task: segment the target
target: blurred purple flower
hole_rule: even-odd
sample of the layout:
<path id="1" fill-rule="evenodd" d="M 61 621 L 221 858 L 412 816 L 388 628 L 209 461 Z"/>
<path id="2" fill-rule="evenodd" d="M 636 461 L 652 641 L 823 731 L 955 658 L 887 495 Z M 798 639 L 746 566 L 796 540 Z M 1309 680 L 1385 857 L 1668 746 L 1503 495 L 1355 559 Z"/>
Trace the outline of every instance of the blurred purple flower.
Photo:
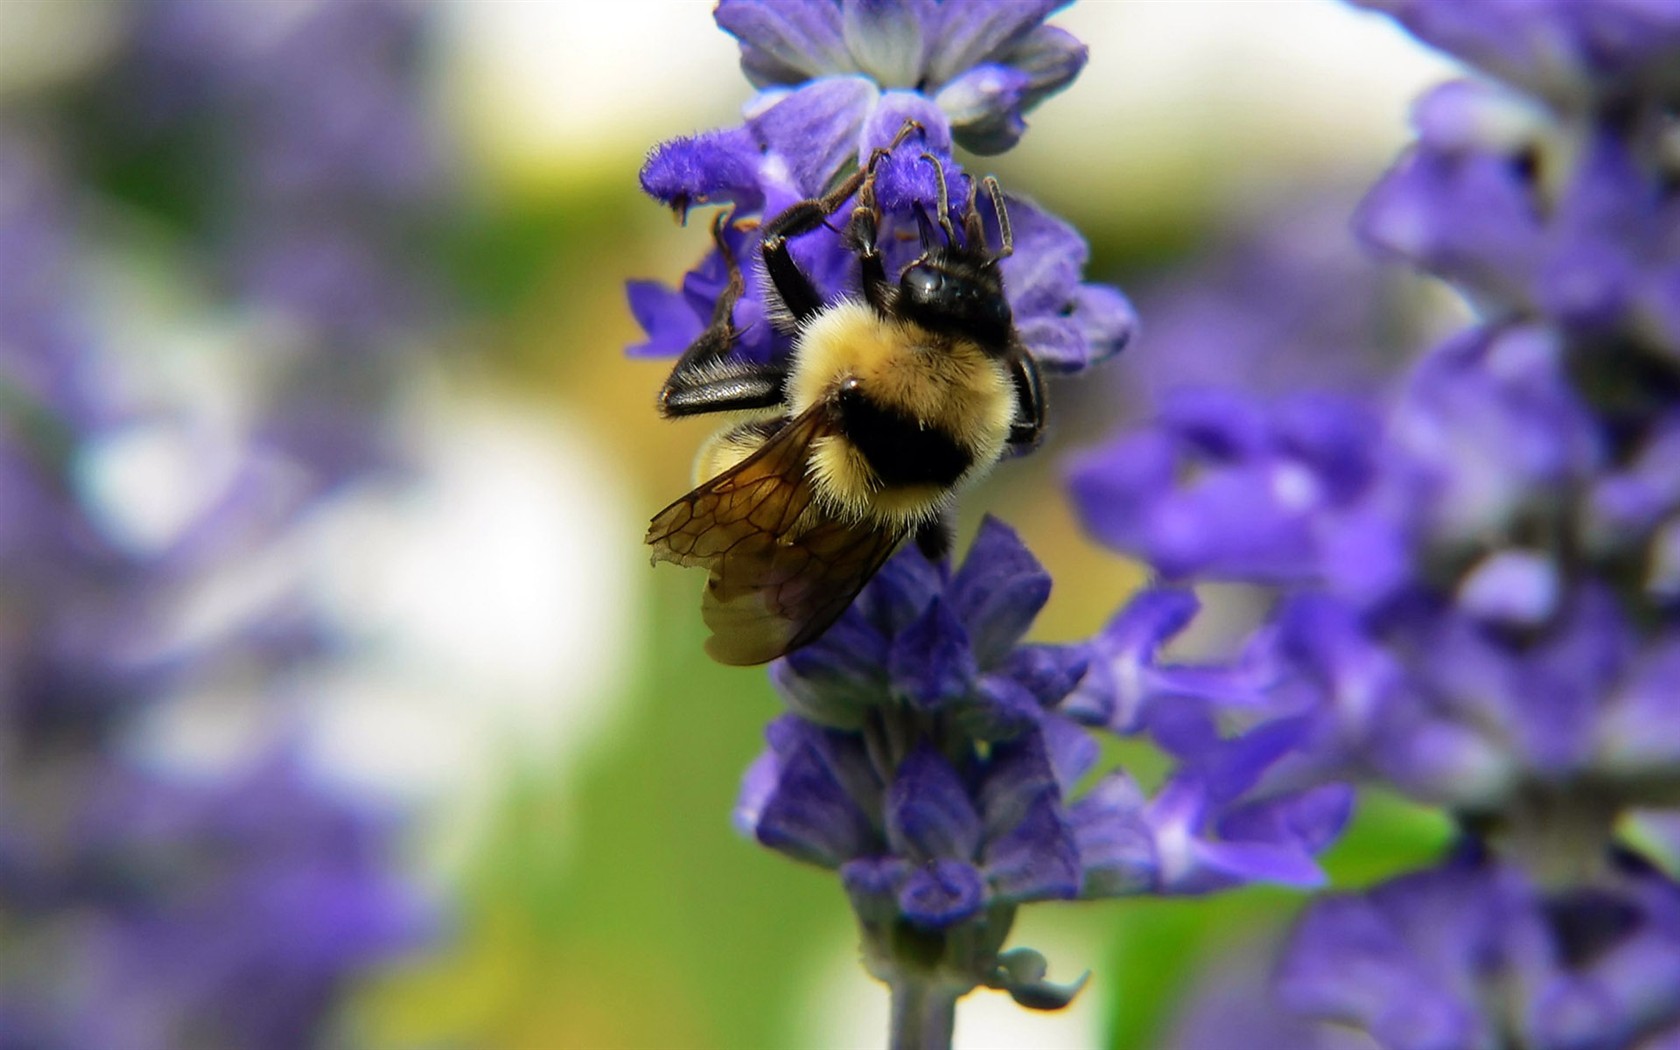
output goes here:
<path id="1" fill-rule="evenodd" d="M 272 2 L 230 5 L 210 0 L 142 0 L 124 10 L 125 30 L 112 68 L 90 94 L 99 102 L 82 148 L 107 166 L 150 165 L 161 152 L 182 169 L 171 190 L 188 208 L 214 278 L 239 309 L 281 336 L 285 352 L 264 346 L 272 412 L 260 438 L 285 449 L 324 488 L 398 459 L 395 444 L 369 406 L 384 400 L 409 355 L 407 343 L 444 317 L 442 289 L 427 246 L 444 215 L 461 207 L 440 124 L 428 108 L 423 64 L 431 24 L 424 8 L 399 0 L 294 5 Z"/>
<path id="2" fill-rule="evenodd" d="M 1277 974 L 1223 965 L 1191 1003 L 1172 1046 L 1187 1049 L 1238 1044 L 1269 1050 L 1457 1050 L 1517 1045 L 1562 1050 L 1613 1050 L 1671 1045 L 1680 1035 L 1680 1005 L 1671 994 L 1680 973 L 1680 885 L 1626 857 L 1607 866 L 1591 886 L 1549 890 L 1518 869 L 1464 854 L 1426 871 L 1405 875 L 1365 892 L 1329 895 L 1310 905 L 1283 946 Z M 1276 950 L 1268 946 L 1250 953 L 1269 957 Z"/>
<path id="3" fill-rule="evenodd" d="M 1222 719 L 1250 726 L 1240 739 L 1291 738 L 1262 791 L 1365 781 L 1389 786 L 1455 817 L 1466 843 L 1459 858 L 1359 896 L 1332 896 L 1309 908 L 1278 979 L 1283 1001 L 1303 1017 L 1342 1025 L 1392 1048 L 1657 1046 L 1680 1039 L 1679 888 L 1630 851 L 1620 819 L 1635 810 L 1669 813 L 1680 793 L 1680 733 L 1672 704 L 1680 486 L 1674 466 L 1680 248 L 1671 113 L 1680 39 L 1670 5 L 1434 1 L 1387 4 L 1410 29 L 1508 81 L 1506 87 L 1454 82 L 1423 97 L 1413 114 L 1419 140 L 1362 204 L 1358 228 L 1367 242 L 1455 282 L 1481 319 L 1419 358 L 1381 409 L 1301 394 L 1264 401 L 1234 391 L 1182 393 L 1166 401 L 1160 423 L 1085 456 L 1073 473 L 1075 499 L 1092 534 L 1185 582 L 1213 577 L 1270 585 L 1269 615 L 1232 662 L 1179 689 L 1189 703 L 1114 702 L 1106 719 L 1140 726 L 1192 764 Z M 1152 653 L 1188 613 L 1181 607 L 1112 649 L 1157 680 Z"/>
<path id="4" fill-rule="evenodd" d="M 1180 388 L 1227 386 L 1275 397 L 1311 391 L 1373 398 L 1404 364 L 1421 337 L 1441 321 L 1422 294 L 1425 279 L 1405 267 L 1374 261 L 1347 236 L 1356 196 L 1348 186 L 1326 180 L 1326 184 L 1293 191 L 1249 205 L 1235 216 L 1218 216 L 1191 256 L 1132 288 L 1134 304 L 1149 324 L 1139 333 L 1137 351 L 1124 356 L 1112 374 L 1116 391 L 1141 409 L 1156 406 Z"/>
<path id="5" fill-rule="evenodd" d="M 1645 0 L 1601 0 L 1585 4 L 1570 0 L 1351 0 L 1355 5 L 1390 14 L 1412 35 L 1520 89 L 1564 105 L 1637 94 L 1671 97 L 1680 87 L 1680 76 L 1671 59 L 1680 46 L 1680 14 L 1670 4 Z"/>
<path id="6" fill-rule="evenodd" d="M 355 810 L 312 785 L 295 762 L 282 756 L 235 778 L 186 781 L 89 755 L 91 769 L 40 768 L 34 777 L 57 783 L 56 797 L 15 797 L 20 774 L 13 768 L 0 851 L 0 887 L 13 928 L 0 982 L 0 1045 L 37 1047 L 229 1045 L 278 1049 L 315 1044 L 358 973 L 417 945 L 431 933 L 431 909 L 391 876 L 390 824 Z"/>
<path id="7" fill-rule="evenodd" d="M 124 758 L 135 721 L 184 691 L 230 672 L 268 677 L 318 651 L 322 631 L 293 592 L 265 594 L 211 629 L 185 627 L 185 608 L 208 584 L 282 540 L 306 504 L 275 455 L 229 434 L 196 434 L 190 423 L 199 407 L 131 389 L 121 381 L 131 366 L 95 326 L 75 189 L 43 142 L 7 133 L 0 140 L 0 256 L 23 277 L 0 285 L 0 488 L 6 495 L 0 522 L 0 825 L 0 907 L 7 915 L 9 945 L 0 964 L 0 1045 L 165 1047 L 195 1042 L 285 1048 L 319 1040 L 354 975 L 419 940 L 423 912 L 391 874 L 388 823 L 373 823 L 309 785 L 291 761 L 191 784 L 138 768 Z M 191 493 L 155 486 L 143 498 L 173 515 L 168 528 L 136 525 L 135 495 L 122 489 L 137 455 L 191 460 L 197 473 L 218 478 Z"/>
<path id="8" fill-rule="evenodd" d="M 9 934 L 0 962 L 0 1046 L 296 1046 L 330 1042 L 336 1012 L 360 975 L 432 934 L 430 913 L 395 873 L 392 820 L 376 820 L 314 785 L 294 758 L 193 778 L 140 765 L 137 725 L 194 692 L 215 689 L 262 706 L 281 679 L 324 656 L 328 631 L 285 566 L 285 549 L 326 489 L 389 462 L 383 407 L 395 388 L 398 338 L 426 322 L 409 250 L 443 183 L 424 125 L 413 65 L 418 11 L 401 4 L 241 5 L 160 0 L 124 7 L 109 66 L 75 89 L 75 110 L 0 114 L 0 651 L 0 901 Z M 227 398 L 214 371 L 160 367 L 154 333 L 133 329 L 111 289 L 137 253 L 121 211 L 183 201 L 208 196 L 192 222 L 155 231 L 189 249 L 167 258 L 218 293 L 230 312 L 257 316 L 282 338 L 261 341 L 269 360 L 240 362 L 269 382 L 249 398 Z M 133 187 L 109 174 L 137 156 L 191 170 L 162 203 L 126 199 Z"/>
<path id="9" fill-rule="evenodd" d="M 1563 1048 L 1609 1048 L 1664 1045 L 1680 1036 L 1680 1002 L 1673 994 L 1680 981 L 1680 886 L 1642 865 L 1607 873 L 1600 884 L 1547 891 L 1516 867 L 1460 861 L 1429 871 L 1403 876 L 1366 894 L 1329 896 L 1310 907 L 1291 940 L 1277 979 L 1279 999 L 1299 1015 L 1366 1031 L 1382 1046 L 1410 1050 L 1516 1045 Z"/>
<path id="10" fill-rule="evenodd" d="M 1183 388 L 1167 397 L 1153 428 L 1125 435 L 1076 459 L 1071 475 L 1074 502 L 1088 530 L 1102 542 L 1138 554 L 1172 580 L 1195 575 L 1280 582 L 1313 578 L 1324 570 L 1328 530 L 1369 490 L 1377 467 L 1373 439 L 1379 430 L 1373 412 L 1355 401 L 1322 394 L 1302 394 L 1262 407 L 1232 390 Z"/>
<path id="11" fill-rule="evenodd" d="M 1413 118 L 1419 141 L 1375 187 L 1360 208 L 1357 221 L 1361 236 L 1380 252 L 1412 262 L 1455 283 L 1493 319 L 1542 315 L 1577 337 L 1594 338 L 1623 335 L 1671 350 L 1680 340 L 1680 202 L 1671 191 L 1673 163 L 1661 123 L 1596 124 L 1575 139 L 1530 102 L 1489 85 L 1461 82 L 1441 86 L 1419 100 Z"/>

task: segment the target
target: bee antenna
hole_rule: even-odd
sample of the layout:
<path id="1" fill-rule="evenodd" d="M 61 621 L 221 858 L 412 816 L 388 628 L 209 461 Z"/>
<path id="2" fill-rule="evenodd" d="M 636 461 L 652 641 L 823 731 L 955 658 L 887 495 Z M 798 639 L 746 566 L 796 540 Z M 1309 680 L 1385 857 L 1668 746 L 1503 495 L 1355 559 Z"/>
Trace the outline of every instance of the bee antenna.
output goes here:
<path id="1" fill-rule="evenodd" d="M 917 222 L 921 246 L 924 256 L 933 247 L 933 225 L 922 202 L 918 201 L 913 203 L 913 213 Z"/>
<path id="2" fill-rule="evenodd" d="M 1000 230 L 1000 248 L 993 258 L 999 260 L 1010 256 L 1013 252 L 1013 240 L 1010 222 L 1000 185 L 995 177 L 988 175 L 981 182 L 991 200 Z"/>
<path id="3" fill-rule="evenodd" d="M 947 182 L 941 161 L 934 155 L 924 152 L 920 157 L 933 166 L 938 193 L 938 223 L 946 237 L 947 245 L 954 246 L 956 242 L 956 235 L 949 216 L 949 199 Z"/>

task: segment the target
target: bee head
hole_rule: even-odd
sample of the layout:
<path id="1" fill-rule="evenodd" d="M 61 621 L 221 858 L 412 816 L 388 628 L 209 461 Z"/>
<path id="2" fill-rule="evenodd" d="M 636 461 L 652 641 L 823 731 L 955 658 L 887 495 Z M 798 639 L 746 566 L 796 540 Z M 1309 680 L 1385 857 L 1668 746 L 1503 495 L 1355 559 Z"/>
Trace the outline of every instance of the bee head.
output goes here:
<path id="1" fill-rule="evenodd" d="M 1013 315 L 1003 291 L 1001 271 L 993 258 L 962 249 L 938 247 L 926 253 L 903 271 L 899 283 L 899 308 L 906 317 L 931 331 L 965 335 L 987 348 L 1001 353 L 1009 346 Z"/>
<path id="2" fill-rule="evenodd" d="M 920 201 L 913 206 L 922 247 L 921 255 L 900 273 L 897 307 L 905 316 L 931 331 L 965 335 L 991 352 L 1002 355 L 1012 346 L 1013 314 L 1004 293 L 1000 261 L 1013 252 L 1013 238 L 1001 190 L 992 176 L 970 183 L 961 237 L 952 222 L 944 165 L 932 154 L 923 153 L 922 159 L 931 165 L 937 188 L 937 228 Z M 1002 242 L 998 252 L 987 250 L 984 225 L 976 202 L 982 188 L 993 206 Z"/>

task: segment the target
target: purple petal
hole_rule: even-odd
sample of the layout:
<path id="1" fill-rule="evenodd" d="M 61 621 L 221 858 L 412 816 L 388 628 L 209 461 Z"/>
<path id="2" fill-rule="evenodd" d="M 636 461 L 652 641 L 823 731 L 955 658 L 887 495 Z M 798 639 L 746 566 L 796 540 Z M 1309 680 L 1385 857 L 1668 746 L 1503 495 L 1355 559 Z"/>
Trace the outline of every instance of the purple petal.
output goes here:
<path id="1" fill-rule="evenodd" d="M 851 57 L 844 44 L 839 5 L 827 3 L 799 3 L 769 4 L 748 0 L 720 0 L 714 14 L 718 26 L 741 41 L 743 70 L 754 85 L 762 88 L 774 84 L 796 84 L 815 76 L 852 70 Z"/>
<path id="2" fill-rule="evenodd" d="M 1005 66 L 988 64 L 972 68 L 940 89 L 934 99 L 950 122 L 954 135 L 964 147 L 982 155 L 994 155 L 1006 151 L 1017 143 L 1025 130 L 1025 123 L 1019 114 L 1032 80 L 1026 73 Z"/>
<path id="3" fill-rule="evenodd" d="M 1302 857 L 1320 853 L 1334 842 L 1345 828 L 1353 810 L 1354 792 L 1348 785 L 1330 784 L 1242 807 L 1229 813 L 1219 821 L 1218 831 L 1227 841 L 1249 843 L 1273 843 L 1297 851 Z"/>
<path id="4" fill-rule="evenodd" d="M 924 39 L 924 24 L 927 20 L 920 5 L 913 0 L 853 0 L 842 5 L 842 32 L 848 49 L 857 68 L 886 88 L 914 88 L 921 78 L 925 53 L 932 42 Z"/>
<path id="5" fill-rule="evenodd" d="M 1006 291 L 1015 314 L 1016 326 L 1022 341 L 1046 369 L 1057 372 L 1075 372 L 1116 352 L 1133 331 L 1136 321 L 1122 296 L 1103 286 L 1081 284 L 1081 276 L 1089 252 L 1083 239 L 1068 225 L 1021 198 L 1009 198 L 1008 205 L 1016 251 L 1002 262 Z"/>
<path id="6" fill-rule="evenodd" d="M 1090 659 L 1088 646 L 1024 645 L 1014 649 L 997 673 L 1008 678 L 1031 694 L 1038 705 L 1046 709 L 1056 707 L 1079 687 L 1089 671 Z"/>
<path id="7" fill-rule="evenodd" d="M 1671 775 L 1680 759 L 1680 704 L 1674 703 L 1674 683 L 1680 682 L 1680 640 L 1669 636 L 1651 647 L 1615 690 L 1596 722 L 1596 754 L 1601 762 L 1625 774 Z"/>
<path id="8" fill-rule="evenodd" d="M 942 568 L 933 564 L 912 545 L 907 547 L 892 558 L 864 591 L 855 605 L 885 638 L 892 638 L 922 617 L 932 600 L 944 591 L 946 582 L 942 577 Z"/>
<path id="9" fill-rule="evenodd" d="M 1021 816 L 1001 834 L 988 839 L 983 852 L 983 866 L 994 895 L 1001 900 L 1016 902 L 1047 899 L 1068 899 L 1078 896 L 1083 880 L 1079 850 L 1071 827 L 1061 811 L 1059 794 L 1044 790 L 1033 797 Z"/>
<path id="10" fill-rule="evenodd" d="M 765 807 L 773 795 L 780 780 L 783 762 L 772 750 L 760 754 L 749 766 L 742 778 L 741 786 L 732 815 L 732 823 L 739 834 L 754 838 Z"/>
<path id="11" fill-rule="evenodd" d="M 860 920 L 867 923 L 888 923 L 896 920 L 899 915 L 898 895 L 909 877 L 913 865 L 901 858 L 887 856 L 855 859 L 844 864 L 840 870 L 842 882 L 854 911 Z"/>
<path id="12" fill-rule="evenodd" d="M 999 665 L 1026 631 L 1049 597 L 1051 582 L 1049 576 L 1022 543 L 1015 531 L 989 515 L 982 523 L 961 568 L 952 581 L 948 593 L 953 611 L 967 628 L 976 661 L 982 669 Z"/>
<path id="13" fill-rule="evenodd" d="M 1009 678 L 996 675 L 988 675 L 980 679 L 978 693 L 956 711 L 957 722 L 964 733 L 979 741 L 991 741 L 1008 739 L 1037 728 L 1043 720 L 1044 712 L 1039 700 L 1031 691 Z"/>
<path id="14" fill-rule="evenodd" d="M 889 646 L 886 640 L 854 606 L 816 642 L 793 652 L 771 665 L 770 679 L 791 710 L 817 723 L 840 728 L 860 728 L 865 713 L 892 694 L 887 668 Z"/>
<path id="15" fill-rule="evenodd" d="M 757 208 L 763 201 L 757 173 L 762 154 L 752 135 L 744 128 L 732 128 L 669 140 L 654 147 L 643 165 L 640 175 L 641 187 L 649 195 L 686 213 L 690 206 L 731 200 L 746 211 Z"/>
<path id="16" fill-rule="evenodd" d="M 945 84 L 966 69 L 1004 51 L 1019 52 L 1023 58 L 1032 57 L 1038 65 L 1045 65 L 1050 42 L 1046 39 L 1029 43 L 1044 29 L 1039 24 L 1054 11 L 1066 4 L 1067 0 L 1006 0 L 987 4 L 947 4 L 942 7 L 937 49 L 930 55 L 929 76 L 934 84 Z"/>
<path id="17" fill-rule="evenodd" d="M 823 194 L 837 173 L 858 159 L 864 122 L 876 102 L 879 92 L 868 79 L 855 76 L 836 76 L 810 82 L 748 118 L 748 125 L 771 156 L 766 163 L 776 162 L 787 174 L 774 180 L 808 198 Z"/>
<path id="18" fill-rule="evenodd" d="M 1491 1036 L 1477 1010 L 1455 990 L 1451 972 L 1433 973 L 1419 966 L 1390 918 L 1364 900 L 1340 897 L 1321 901 L 1309 909 L 1292 938 L 1279 979 L 1280 996 L 1293 1010 L 1310 1016 L 1347 1023 L 1379 1035 L 1387 1045 L 1414 1050 L 1454 1050 L 1458 1047 L 1491 1045 Z M 1471 941 L 1481 923 L 1441 931 Z M 1424 918 L 1435 930 L 1443 918 L 1431 915 Z"/>
<path id="19" fill-rule="evenodd" d="M 1064 796 L 1070 795 L 1076 783 L 1095 767 L 1100 758 L 1101 750 L 1095 738 L 1083 727 L 1070 719 L 1052 715 L 1041 720 L 1039 726 L 1044 746 L 1059 788 Z"/>
<path id="20" fill-rule="evenodd" d="M 987 839 L 1003 835 L 1015 824 L 1022 820 L 1040 797 L 1047 795 L 1059 798 L 1060 792 L 1056 772 L 1042 733 L 1034 731 L 1025 733 L 1014 739 L 995 743 L 980 792 L 980 803 Z"/>
<path id="21" fill-rule="evenodd" d="M 1088 49 L 1069 33 L 1055 26 L 1038 26 L 996 55 L 996 62 L 1024 71 L 1029 79 L 1029 87 L 1021 105 L 1023 110 L 1032 108 L 1045 98 L 1067 86 L 1083 68 L 1088 58 Z"/>
<path id="22" fill-rule="evenodd" d="M 761 844 L 803 861 L 832 869 L 867 852 L 875 840 L 869 821 L 812 746 L 802 745 L 783 757 L 775 788 L 763 802 L 754 830 Z"/>
<path id="23" fill-rule="evenodd" d="M 906 757 L 897 770 L 886 801 L 887 832 L 895 853 L 908 854 L 917 859 L 952 857 L 968 860 L 976 857 L 981 837 L 981 823 L 960 776 L 943 758 L 925 746 L 921 746 Z"/>
<path id="24" fill-rule="evenodd" d="M 1156 654 L 1162 645 L 1188 625 L 1198 609 L 1198 602 L 1190 590 L 1155 588 L 1133 596 L 1109 622 L 1089 649 L 1092 669 L 1063 707 L 1067 714 L 1089 724 L 1105 726 L 1118 733 L 1135 732 L 1148 700 L 1154 695 Z"/>
<path id="25" fill-rule="evenodd" d="M 1537 627 L 1554 614 L 1561 587 L 1557 567 L 1548 556 L 1527 551 L 1503 550 L 1492 554 L 1470 569 L 1461 582 L 1456 602 L 1466 613 L 1485 621 L 1517 627 Z"/>
<path id="26" fill-rule="evenodd" d="M 1082 875 L 1081 896 L 1089 899 L 1142 893 L 1155 886 L 1160 872 L 1152 833 L 1142 817 L 1143 801 L 1140 789 L 1123 772 L 1110 773 L 1067 811 L 1067 818 L 1075 838 Z"/>
<path id="27" fill-rule="evenodd" d="M 1043 362 L 1052 370 L 1065 373 L 1100 363 L 1118 353 L 1135 338 L 1140 327 L 1136 311 L 1128 299 L 1116 288 L 1099 284 L 1082 284 L 1072 293 L 1072 309 L 1070 318 L 1082 347 L 1083 359 L 1075 361 L 1065 357 L 1046 357 Z"/>
<path id="28" fill-rule="evenodd" d="M 1373 250 L 1403 257 L 1443 277 L 1460 281 L 1510 301 L 1523 301 L 1525 291 L 1532 283 L 1532 266 L 1546 254 L 1529 184 L 1503 156 L 1478 153 L 1452 157 L 1419 148 L 1400 161 L 1370 192 L 1355 216 L 1356 231 Z"/>
<path id="29" fill-rule="evenodd" d="M 939 168 L 915 150 L 902 147 L 881 162 L 877 168 L 876 193 L 878 204 L 888 212 L 911 214 L 918 205 L 926 209 L 930 216 L 938 214 L 939 196 L 938 172 L 943 171 L 946 181 L 947 203 L 957 216 L 967 196 L 970 178 L 950 156 L 947 148 L 943 150 L 929 143 L 925 152 L 938 158 Z"/>
<path id="30" fill-rule="evenodd" d="M 952 859 L 942 859 L 915 868 L 906 880 L 899 894 L 899 905 L 903 916 L 913 924 L 934 929 L 947 928 L 975 916 L 986 905 L 986 886 L 978 870 L 972 864 Z"/>
<path id="31" fill-rule="evenodd" d="M 699 336 L 706 322 L 694 313 L 683 295 L 656 282 L 634 280 L 626 283 L 629 303 L 634 318 L 648 336 L 646 341 L 631 346 L 626 352 L 630 357 L 671 357 L 679 355 Z"/>
<path id="32" fill-rule="evenodd" d="M 888 670 L 893 693 L 923 711 L 937 711 L 971 695 L 979 672 L 967 633 L 943 598 L 935 598 L 918 621 L 910 625 L 893 639 L 888 660 Z"/>

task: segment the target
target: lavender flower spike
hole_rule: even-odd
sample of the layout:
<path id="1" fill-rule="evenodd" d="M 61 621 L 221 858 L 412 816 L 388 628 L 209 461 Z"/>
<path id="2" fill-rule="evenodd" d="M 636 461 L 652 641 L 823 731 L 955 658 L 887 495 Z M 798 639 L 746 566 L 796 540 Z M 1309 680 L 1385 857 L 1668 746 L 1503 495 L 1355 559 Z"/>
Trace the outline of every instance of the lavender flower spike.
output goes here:
<path id="1" fill-rule="evenodd" d="M 1348 814 L 1347 793 L 1336 787 L 1281 794 L 1264 787 L 1266 774 L 1302 743 L 1283 726 L 1221 742 L 1213 735 L 1153 799 L 1121 772 L 1110 772 L 1082 794 L 1074 789 L 1097 761 L 1097 744 L 1075 719 L 1097 723 L 1113 708 L 1111 664 L 1120 650 L 1019 644 L 1049 593 L 1049 579 L 1011 531 L 988 519 L 958 571 L 947 574 L 913 550 L 892 561 L 827 637 L 773 665 L 772 678 L 793 712 L 769 727 L 769 748 L 745 777 L 735 820 L 742 831 L 788 856 L 838 872 L 857 914 L 871 971 L 891 986 L 932 984 L 955 998 L 979 986 L 1005 989 L 1021 1004 L 1040 1009 L 1064 1005 L 1075 991 L 1043 982 L 1043 970 L 1001 950 L 1018 906 L 1037 900 L 1194 893 L 1257 881 L 1313 886 L 1321 878 L 1310 857 L 1334 837 Z M 1162 666 L 1134 707 L 1182 710 L 1196 694 L 1217 695 L 1218 675 Z M 1157 621 L 1153 594 L 1120 623 Z"/>
<path id="2" fill-rule="evenodd" d="M 1680 723 L 1673 700 L 1680 632 L 1680 445 L 1680 214 L 1673 117 L 1680 52 L 1680 11 L 1673 3 L 1470 0 L 1373 1 L 1414 32 L 1502 81 L 1452 83 L 1427 94 L 1413 110 L 1418 139 L 1361 205 L 1356 228 L 1370 246 L 1448 279 L 1476 309 L 1475 323 L 1419 357 L 1379 415 L 1366 408 L 1344 418 L 1301 401 L 1259 407 L 1230 392 L 1170 404 L 1165 423 L 1082 462 L 1075 489 L 1092 532 L 1189 580 L 1215 574 L 1272 587 L 1272 617 L 1246 646 L 1270 677 L 1253 706 L 1227 714 L 1303 742 L 1275 776 L 1287 784 L 1372 781 L 1451 816 L 1461 843 L 1451 857 L 1364 894 L 1327 897 L 1308 909 L 1292 940 L 1276 987 L 1298 1019 L 1346 1026 L 1384 1047 L 1425 1050 L 1511 1046 L 1607 1050 L 1675 1045 L 1680 1033 L 1675 873 L 1652 865 L 1650 841 L 1629 834 L 1641 812 L 1669 819 L 1680 802 Z M 1172 724 L 1151 730 L 1170 749 L 1206 730 Z"/>

